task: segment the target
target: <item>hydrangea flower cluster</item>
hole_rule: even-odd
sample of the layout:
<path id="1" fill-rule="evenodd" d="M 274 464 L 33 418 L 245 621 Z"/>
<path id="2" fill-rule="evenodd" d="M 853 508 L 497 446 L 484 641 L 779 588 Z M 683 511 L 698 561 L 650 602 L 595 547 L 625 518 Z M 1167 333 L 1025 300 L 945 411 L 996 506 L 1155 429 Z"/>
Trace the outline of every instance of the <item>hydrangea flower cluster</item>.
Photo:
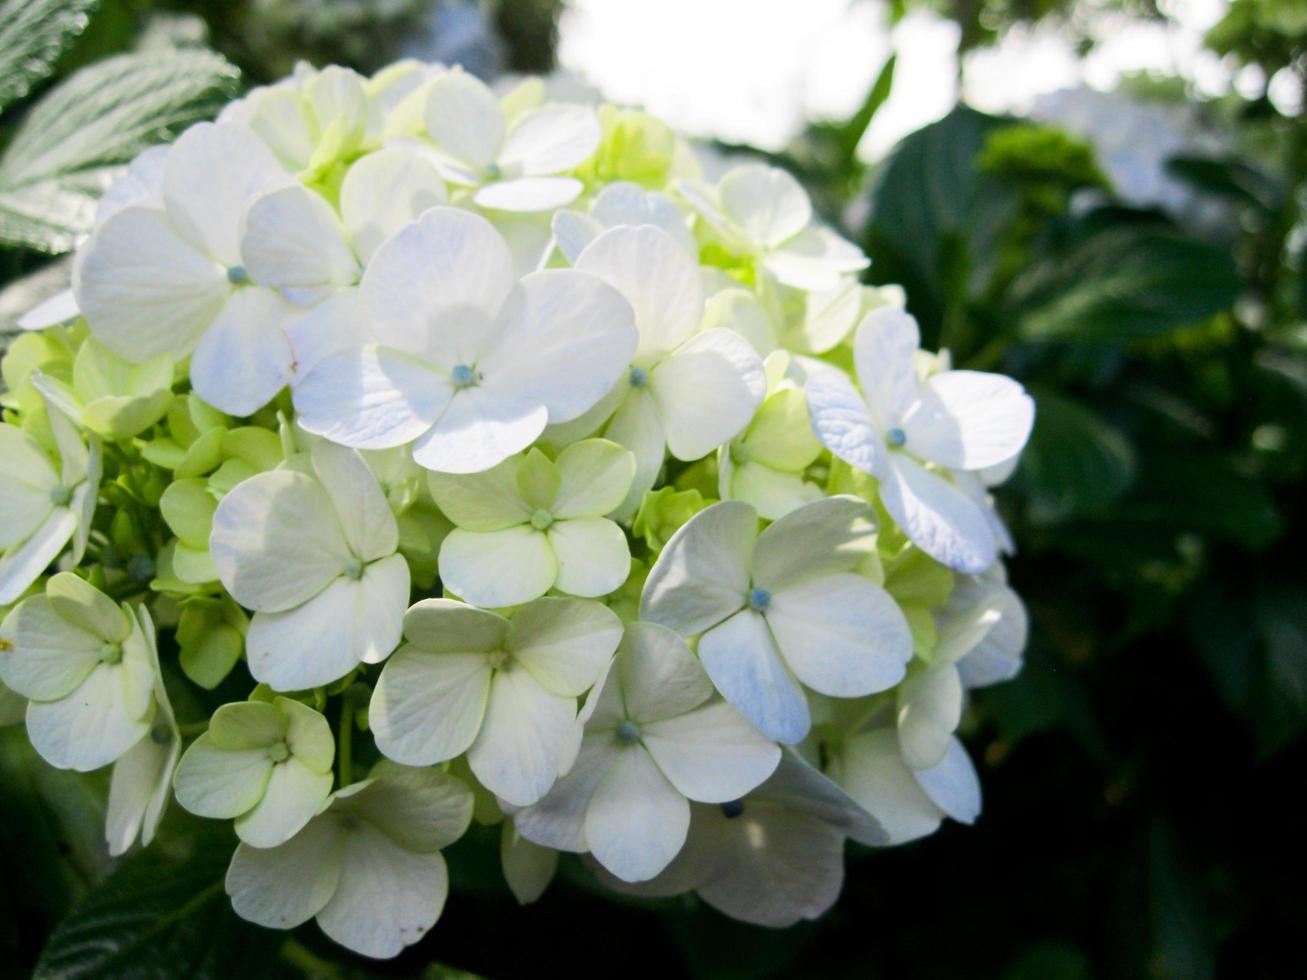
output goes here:
<path id="1" fill-rule="evenodd" d="M 113 765 L 107 836 L 113 854 L 151 840 L 170 798 L 200 817 L 232 821 L 239 841 L 225 884 L 237 913 L 266 927 L 291 928 L 312 919 L 334 940 L 369 957 L 393 957 L 437 923 L 450 886 L 442 853 L 476 823 L 502 826 L 503 875 L 519 901 L 535 901 L 569 851 L 616 891 L 660 896 L 692 891 L 731 917 L 777 927 L 822 914 L 840 891 L 845 839 L 876 847 L 904 842 L 980 813 L 978 776 L 956 735 L 969 689 L 1009 679 L 1020 667 L 1027 618 L 1002 569 L 1011 545 L 988 492 L 1012 470 L 1032 428 L 1033 403 L 1016 382 L 925 353 L 898 290 L 860 285 L 866 257 L 816 219 L 804 190 L 787 172 L 750 161 L 705 181 L 691 146 L 644 112 L 552 100 L 538 78 L 498 92 L 458 69 L 405 61 L 367 79 L 343 68 L 303 69 L 138 158 L 103 198 L 94 229 L 75 255 L 71 292 L 33 310 L 5 358 L 0 465 L 0 679 L 47 762 L 80 771 Z"/>

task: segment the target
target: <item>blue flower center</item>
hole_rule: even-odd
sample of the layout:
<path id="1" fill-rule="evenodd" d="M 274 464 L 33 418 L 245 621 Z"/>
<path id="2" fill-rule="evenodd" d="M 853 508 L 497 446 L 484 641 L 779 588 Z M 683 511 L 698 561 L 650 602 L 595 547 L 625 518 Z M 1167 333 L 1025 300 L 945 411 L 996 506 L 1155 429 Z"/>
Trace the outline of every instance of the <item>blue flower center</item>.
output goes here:
<path id="1" fill-rule="evenodd" d="M 364 563 L 356 557 L 351 557 L 346 562 L 343 569 L 343 575 L 349 579 L 355 581 L 360 580 L 363 576 L 365 568 Z"/>
<path id="2" fill-rule="evenodd" d="M 466 364 L 459 364 L 452 369 L 451 374 L 451 378 L 453 385 L 457 388 L 464 388 L 472 385 L 476 383 L 476 375 L 474 369 L 470 366 Z"/>
<path id="3" fill-rule="evenodd" d="M 729 819 L 733 819 L 742 815 L 745 806 L 741 800 L 734 800 L 721 803 L 720 807 L 724 816 Z"/>
<path id="4" fill-rule="evenodd" d="M 248 281 L 248 274 L 245 268 L 241 265 L 233 265 L 228 268 L 226 274 L 229 283 L 236 285 L 241 285 Z"/>
<path id="5" fill-rule="evenodd" d="M 57 507 L 67 506 L 71 502 L 72 493 L 70 489 L 61 484 L 52 488 L 49 493 L 49 500 Z"/>
<path id="6" fill-rule="evenodd" d="M 627 719 L 618 724 L 615 730 L 616 738 L 624 744 L 629 745 L 633 744 L 639 740 L 641 735 L 639 726 L 631 720 Z"/>
<path id="7" fill-rule="evenodd" d="M 907 440 L 906 434 L 902 428 L 898 427 L 892 427 L 887 431 L 886 436 L 887 441 L 892 447 L 899 448 L 903 447 Z"/>
<path id="8" fill-rule="evenodd" d="M 171 740 L 171 732 L 168 726 L 162 723 L 158 723 L 153 726 L 150 731 L 150 735 L 151 741 L 158 745 L 167 745 Z"/>
<path id="9" fill-rule="evenodd" d="M 748 596 L 748 606 L 759 613 L 766 612 L 770 605 L 772 597 L 770 592 L 764 588 L 755 587 L 750 592 Z"/>
<path id="10" fill-rule="evenodd" d="M 493 162 L 486 166 L 485 171 L 488 178 L 492 180 L 497 180 L 501 178 L 503 174 L 500 166 L 497 163 Z"/>
<path id="11" fill-rule="evenodd" d="M 649 377 L 647 369 L 639 367 L 631 367 L 628 378 L 631 386 L 637 388 L 645 387 L 648 383 Z"/>

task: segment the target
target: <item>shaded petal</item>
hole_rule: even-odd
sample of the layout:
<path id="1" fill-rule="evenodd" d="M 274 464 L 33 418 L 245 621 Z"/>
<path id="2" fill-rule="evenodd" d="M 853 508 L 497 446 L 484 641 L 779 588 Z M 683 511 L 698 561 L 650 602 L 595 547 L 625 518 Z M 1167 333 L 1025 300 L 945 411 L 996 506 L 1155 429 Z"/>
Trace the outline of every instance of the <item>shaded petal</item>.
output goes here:
<path id="1" fill-rule="evenodd" d="M 514 806 L 528 806 L 543 797 L 556 778 L 562 751 L 568 740 L 576 713 L 574 699 L 558 696 L 546 690 L 524 668 L 496 671 L 492 681 L 490 698 L 481 731 L 468 751 L 468 761 L 474 773 L 487 789 Z"/>
<path id="2" fill-rule="evenodd" d="M 873 513 L 865 501 L 849 496 L 836 496 L 816 501 L 790 513 L 765 529 L 758 539 L 753 562 L 753 579 L 759 585 L 774 592 L 816 577 L 853 569 L 874 550 L 876 532 Z"/>
<path id="3" fill-rule="evenodd" d="M 604 433 L 606 438 L 623 446 L 635 456 L 637 469 L 624 499 L 612 516 L 624 520 L 636 513 L 646 491 L 653 488 L 663 464 L 666 453 L 665 433 L 659 404 L 647 387 L 637 388 L 618 383 L 625 391 Z"/>
<path id="4" fill-rule="evenodd" d="M 541 800 L 517 812 L 514 816 L 514 827 L 526 838 L 540 845 L 570 852 L 585 852 L 588 848 L 585 836 L 585 815 L 595 789 L 622 753 L 622 747 L 609 735 L 582 739 L 576 758 L 565 776 L 559 779 Z"/>
<path id="5" fill-rule="evenodd" d="M 529 522 L 534 510 L 524 498 L 518 483 L 518 474 L 523 462 L 521 456 L 511 456 L 493 467 L 476 473 L 452 475 L 431 471 L 427 473 L 427 483 L 432 497 L 439 508 L 457 527 L 470 531 L 480 532 L 495 531 Z"/>
<path id="6" fill-rule="evenodd" d="M 616 876 L 627 881 L 642 881 L 654 877 L 668 865 L 685 843 L 690 821 L 690 808 L 685 798 L 667 779 L 647 751 L 638 745 L 623 750 L 596 788 L 586 812 L 585 835 L 590 851 L 601 864 Z"/>
<path id="7" fill-rule="evenodd" d="M 630 576 L 631 558 L 627 538 L 621 527 L 612 521 L 601 518 L 579 518 L 553 522 L 546 533 L 557 564 L 557 574 L 554 585 L 559 591 L 583 597 L 600 597 L 615 591 Z"/>
<path id="8" fill-rule="evenodd" d="M 841 762 L 839 784 L 878 820 L 890 836 L 890 843 L 898 844 L 934 833 L 942 821 L 943 813 L 929 798 L 902 760 L 896 736 L 892 729 L 878 729 L 848 737 Z"/>
<path id="9" fill-rule="evenodd" d="M 274 767 L 264 747 L 230 750 L 217 747 L 207 731 L 199 737 L 184 753 L 174 778 L 174 789 L 178 802 L 188 811 L 202 817 L 224 819 L 236 817 L 252 809 L 263 797 Z"/>
<path id="10" fill-rule="evenodd" d="M 260 849 L 241 842 L 237 847 L 225 878 L 225 888 L 235 912 L 248 921 L 271 928 L 290 929 L 312 918 L 331 900 L 341 876 L 342 836 L 336 817 L 324 815 L 313 820 L 293 838 L 276 848 Z"/>
<path id="11" fill-rule="evenodd" d="M 419 465 L 434 471 L 458 474 L 476 473 L 490 468 L 530 446 L 545 428 L 549 413 L 533 393 L 517 393 L 506 387 L 470 387 L 456 391 L 442 414 L 432 427 L 415 442 L 412 456 Z"/>
<path id="12" fill-rule="evenodd" d="M 834 367 L 812 371 L 804 386 L 813 431 L 819 441 L 837 457 L 860 471 L 872 474 L 879 473 L 886 451 L 883 437 L 864 400 L 847 377 Z"/>
<path id="13" fill-rule="evenodd" d="M 488 652 L 504 647 L 510 628 L 509 621 L 498 614 L 450 599 L 433 598 L 420 600 L 409 609 L 404 618 L 404 632 L 407 639 L 421 650 L 439 653 Z"/>
<path id="14" fill-rule="evenodd" d="M 927 470 L 902 453 L 892 453 L 880 487 L 881 499 L 887 511 L 912 542 L 937 561 L 959 572 L 978 573 L 992 565 L 997 556 L 997 545 L 985 515 L 975 504 L 944 478 Z"/>
<path id="15" fill-rule="evenodd" d="M 626 627 L 610 684 L 615 681 L 620 694 L 624 715 L 640 725 L 683 714 L 702 706 L 713 694 L 712 684 L 685 642 L 674 631 L 650 622 L 633 622 Z M 618 719 L 613 717 L 608 728 Z"/>
<path id="16" fill-rule="evenodd" d="M 557 564 L 546 535 L 527 525 L 519 525 L 498 531 L 479 533 L 455 529 L 443 541 L 439 556 L 440 579 L 447 590 L 479 606 L 500 608 L 526 602 L 543 595 L 554 583 L 557 573 Z"/>
<path id="17" fill-rule="evenodd" d="M 444 181 L 432 163 L 421 154 L 407 147 L 389 147 L 366 155 L 351 165 L 341 185 L 340 198 L 341 217 L 352 238 L 356 252 L 363 262 L 368 262 L 381 244 L 394 233 L 430 208 L 447 203 L 448 198 Z"/>
<path id="18" fill-rule="evenodd" d="M 728 441 L 748 425 L 766 394 L 766 380 L 761 359 L 745 339 L 723 327 L 699 333 L 656 366 L 650 377 L 651 388 L 660 406 L 668 447 L 673 456 L 683 460 L 699 459 Z"/>
<path id="19" fill-rule="evenodd" d="M 920 333 L 915 319 L 905 311 L 895 306 L 884 306 L 870 312 L 859 325 L 854 342 L 854 354 L 857 379 L 881 431 L 901 422 L 918 397 L 920 388 L 915 367 L 915 356 L 920 344 Z"/>
<path id="20" fill-rule="evenodd" d="M 556 850 L 538 845 L 518 834 L 511 819 L 503 822 L 500 852 L 502 869 L 507 885 L 520 905 L 530 904 L 539 899 L 552 880 L 557 870 L 559 856 Z"/>
<path id="21" fill-rule="evenodd" d="M 779 763 L 781 752 L 776 744 L 762 735 L 728 703 L 719 701 L 676 717 L 662 719 L 642 726 L 642 742 L 662 771 L 682 795 L 699 802 L 720 803 L 739 799 L 767 779 Z"/>
<path id="22" fill-rule="evenodd" d="M 522 608 L 514 614 L 506 648 L 523 667 L 547 690 L 564 697 L 579 697 L 601 677 L 622 637 L 622 622 L 609 608 L 599 603 L 566 598 L 544 597 Z"/>
<path id="23" fill-rule="evenodd" d="M 910 675 L 897 690 L 897 726 L 901 751 L 905 762 L 914 769 L 928 769 L 941 762 L 961 718 L 963 703 L 963 690 L 957 669 L 952 664 L 943 663 Z"/>
<path id="24" fill-rule="evenodd" d="M 496 161 L 506 136 L 507 122 L 495 96 L 481 81 L 460 70 L 454 70 L 438 76 L 428 84 L 424 117 L 428 134 L 442 152 L 479 170 L 483 170 Z"/>
<path id="25" fill-rule="evenodd" d="M 927 380 L 921 401 L 904 421 L 907 443 L 912 452 L 939 465 L 952 469 L 975 470 L 997 465 L 1015 457 L 1027 443 L 1034 421 L 1034 402 L 1019 383 L 1002 375 L 983 372 L 958 370 L 938 373 Z"/>
<path id="26" fill-rule="evenodd" d="M 699 641 L 699 654 L 704 668 L 719 691 L 751 723 L 767 737 L 786 744 L 798 743 L 807 735 L 811 722 L 808 704 L 803 691 L 782 660 L 764 617 L 746 608 L 704 635 Z"/>
<path id="27" fill-rule="evenodd" d="M 190 377 L 196 393 L 209 404 L 232 416 L 249 416 L 268 403 L 292 378 L 294 367 L 294 355 L 285 327 L 298 311 L 273 291 L 260 288 L 245 288 L 235 292 L 197 344 L 190 366 Z"/>
<path id="28" fill-rule="evenodd" d="M 314 817 L 332 790 L 333 776 L 330 770 L 322 773 L 315 772 L 293 756 L 273 766 L 262 798 L 253 808 L 236 819 L 235 830 L 241 840 L 255 847 L 274 847 L 285 842 L 297 833 Z"/>
<path id="29" fill-rule="evenodd" d="M 241 251 L 246 270 L 256 284 L 297 291 L 325 291 L 354 283 L 359 275 L 359 263 L 345 238 L 345 230 L 331 205 L 321 196 L 299 185 L 271 191 L 254 201 L 246 213 Z M 287 297 L 299 301 L 293 293 Z"/>
<path id="30" fill-rule="evenodd" d="M 67 508 L 57 508 L 34 533 L 18 547 L 7 552 L 0 559 L 0 606 L 14 603 L 59 556 L 80 527 L 78 514 Z"/>
<path id="31" fill-rule="evenodd" d="M 114 761 L 133 747 L 149 730 L 151 716 L 133 717 L 128 707 L 128 693 L 123 670 L 102 664 L 95 668 L 69 696 L 58 701 L 29 703 L 27 714 L 27 729 L 32 745 L 45 760 L 55 767 L 85 772 L 95 770 Z"/>
<path id="32" fill-rule="evenodd" d="M 560 478 L 560 485 L 550 510 L 555 518 L 598 517 L 615 510 L 623 501 L 634 477 L 636 464 L 633 454 L 615 442 L 599 439 L 586 439 L 568 446 L 557 456 L 556 465 Z"/>
<path id="33" fill-rule="evenodd" d="M 937 765 L 929 769 L 914 771 L 913 775 L 932 803 L 953 819 L 966 824 L 974 823 L 981 811 L 981 789 L 978 776 L 968 755 L 958 739 L 952 738 L 942 761 Z"/>
<path id="34" fill-rule="evenodd" d="M 347 542 L 354 556 L 365 562 L 370 562 L 394 553 L 399 545 L 397 524 L 375 475 L 357 451 L 319 440 L 312 446 L 311 455 L 313 466 L 320 482 L 330 498 Z"/>
<path id="35" fill-rule="evenodd" d="M 406 646 L 390 658 L 382 672 L 371 701 L 368 719 L 379 750 L 388 757 L 408 765 L 430 765 L 453 758 L 468 749 L 480 729 L 490 691 L 491 669 L 484 653 L 428 653 Z"/>
<path id="36" fill-rule="evenodd" d="M 720 622 L 744 606 L 750 585 L 749 575 L 758 522 L 756 512 L 746 504 L 725 500 L 699 512 L 677 531 L 667 543 L 646 580 L 641 597 L 641 618 L 666 626 L 689 638 Z"/>
<path id="37" fill-rule="evenodd" d="M 34 595 L 21 603 L 4 619 L 0 635 L 11 647 L 0 658 L 0 680 L 9 688 L 27 698 L 43 701 L 55 700 L 66 697 L 80 685 L 100 661 L 103 639 L 89 632 L 72 626 L 60 616 L 47 596 Z"/>

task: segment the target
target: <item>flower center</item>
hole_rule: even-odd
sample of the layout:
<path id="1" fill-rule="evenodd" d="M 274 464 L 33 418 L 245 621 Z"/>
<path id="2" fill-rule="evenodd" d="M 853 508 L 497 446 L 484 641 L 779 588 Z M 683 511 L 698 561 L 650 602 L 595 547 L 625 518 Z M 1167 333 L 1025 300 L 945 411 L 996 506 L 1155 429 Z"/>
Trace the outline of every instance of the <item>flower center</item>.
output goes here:
<path id="1" fill-rule="evenodd" d="M 734 800 L 721 803 L 720 807 L 724 816 L 729 819 L 733 819 L 742 815 L 745 806 L 741 800 Z"/>
<path id="2" fill-rule="evenodd" d="M 892 447 L 901 448 L 905 445 L 907 438 L 906 434 L 902 428 L 898 427 L 892 427 L 887 431 L 886 436 L 887 441 Z"/>
<path id="3" fill-rule="evenodd" d="M 538 530 L 543 531 L 550 527 L 554 520 L 551 513 L 544 509 L 538 509 L 531 515 L 530 522 L 532 527 Z"/>
<path id="4" fill-rule="evenodd" d="M 458 364 L 451 372 L 451 378 L 453 385 L 457 388 L 463 388 L 471 386 L 476 383 L 476 375 L 474 369 L 470 366 L 466 364 Z"/>
<path id="5" fill-rule="evenodd" d="M 729 447 L 730 458 L 737 464 L 742 464 L 750 461 L 752 457 L 752 453 L 748 446 L 741 442 L 732 442 Z"/>
<path id="6" fill-rule="evenodd" d="M 105 642 L 101 647 L 99 659 L 101 663 L 112 666 L 120 662 L 122 658 L 122 651 L 120 645 L 115 643 Z"/>
<path id="7" fill-rule="evenodd" d="M 632 745 L 640 739 L 641 733 L 639 726 L 631 720 L 627 719 L 619 723 L 615 730 L 616 737 L 622 743 L 626 745 Z"/>
<path id="8" fill-rule="evenodd" d="M 356 557 L 351 557 L 346 562 L 343 569 L 343 575 L 351 580 L 356 581 L 360 580 L 363 576 L 365 568 L 364 563 Z"/>
<path id="9" fill-rule="evenodd" d="M 748 596 L 748 606 L 759 613 L 766 612 L 769 607 L 772 597 L 770 592 L 764 588 L 755 587 L 750 592 Z"/>
<path id="10" fill-rule="evenodd" d="M 279 763 L 284 761 L 289 757 L 290 753 L 288 746 L 284 741 L 280 741 L 269 746 L 266 750 L 266 755 L 269 760 L 274 763 Z"/>
<path id="11" fill-rule="evenodd" d="M 631 386 L 636 388 L 640 388 L 644 387 L 648 384 L 649 376 L 647 369 L 639 367 L 632 367 L 629 372 L 628 379 Z"/>
<path id="12" fill-rule="evenodd" d="M 155 577 L 156 571 L 155 562 L 149 557 L 145 555 L 137 555 L 128 560 L 126 569 L 129 576 L 133 581 L 140 583 L 147 583 Z"/>
<path id="13" fill-rule="evenodd" d="M 59 507 L 66 506 L 70 503 L 72 494 L 71 490 L 63 485 L 59 484 L 52 488 L 49 493 L 49 499 L 55 506 Z"/>
<path id="14" fill-rule="evenodd" d="M 489 654 L 488 659 L 490 665 L 493 670 L 505 670 L 509 669 L 512 663 L 512 657 L 510 653 L 504 650 L 495 650 Z"/>
<path id="15" fill-rule="evenodd" d="M 501 178 L 503 174 L 501 167 L 497 163 L 493 162 L 486 166 L 485 171 L 487 177 L 493 180 L 497 180 Z"/>
<path id="16" fill-rule="evenodd" d="M 153 726 L 150 731 L 150 737 L 153 742 L 158 745 L 165 745 L 169 743 L 171 739 L 171 733 L 169 727 L 162 722 Z"/>
<path id="17" fill-rule="evenodd" d="M 248 274 L 245 268 L 241 265 L 233 265 L 228 268 L 226 274 L 229 283 L 233 285 L 241 285 L 248 281 Z"/>

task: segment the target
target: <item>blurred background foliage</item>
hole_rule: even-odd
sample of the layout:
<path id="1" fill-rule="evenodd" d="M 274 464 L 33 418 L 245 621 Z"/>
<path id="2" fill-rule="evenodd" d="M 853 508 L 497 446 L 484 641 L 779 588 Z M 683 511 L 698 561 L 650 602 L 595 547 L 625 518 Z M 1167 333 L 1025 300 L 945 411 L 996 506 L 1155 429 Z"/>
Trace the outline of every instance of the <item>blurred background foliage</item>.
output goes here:
<path id="1" fill-rule="evenodd" d="M 908 137 L 874 166 L 858 157 L 858 143 L 895 85 L 892 57 L 851 119 L 810 124 L 776 159 L 803 176 L 825 216 L 870 253 L 872 282 L 903 284 L 929 346 L 948 347 L 957 366 L 1002 370 L 1021 378 L 1039 398 L 1032 444 L 1001 502 L 1021 548 L 1010 572 L 1034 619 L 1025 672 L 972 706 L 965 734 L 981 764 L 987 804 L 981 821 L 890 852 L 852 854 L 843 899 L 824 920 L 777 934 L 735 924 L 690 899 L 642 904 L 601 896 L 573 862 L 540 904 L 518 911 L 499 877 L 496 831 L 476 831 L 450 854 L 457 894 L 430 938 L 390 964 L 344 957 L 309 925 L 289 940 L 235 920 L 219 884 L 232 841 L 172 808 L 161 843 L 111 867 L 100 844 L 105 780 L 50 770 L 27 747 L 20 728 L 0 729 L 0 975 L 52 977 L 493 976 L 650 974 L 708 977 L 999 977 L 1009 979 L 1307 977 L 1300 788 L 1307 770 L 1307 584 L 1304 495 L 1307 454 L 1307 5 L 1300 0 L 1234 0 L 1206 42 L 1231 63 L 1296 86 L 1297 97 L 1271 102 L 1264 90 L 1200 102 L 1180 79 L 1132 78 L 1112 94 L 1074 93 L 1031 120 L 990 116 L 963 106 Z M 483 74 L 551 69 L 561 0 L 388 0 L 0 1 L 0 78 L 0 329 L 67 278 L 60 262 L 118 164 L 249 86 L 283 76 L 299 58 L 371 69 L 401 56 L 462 62 Z M 991 45 L 1015 24 L 1051 23 L 1088 46 L 1093 15 L 1107 8 L 1147 20 L 1165 16 L 1151 0 L 894 0 L 891 19 L 923 7 L 957 21 L 960 50 Z"/>

